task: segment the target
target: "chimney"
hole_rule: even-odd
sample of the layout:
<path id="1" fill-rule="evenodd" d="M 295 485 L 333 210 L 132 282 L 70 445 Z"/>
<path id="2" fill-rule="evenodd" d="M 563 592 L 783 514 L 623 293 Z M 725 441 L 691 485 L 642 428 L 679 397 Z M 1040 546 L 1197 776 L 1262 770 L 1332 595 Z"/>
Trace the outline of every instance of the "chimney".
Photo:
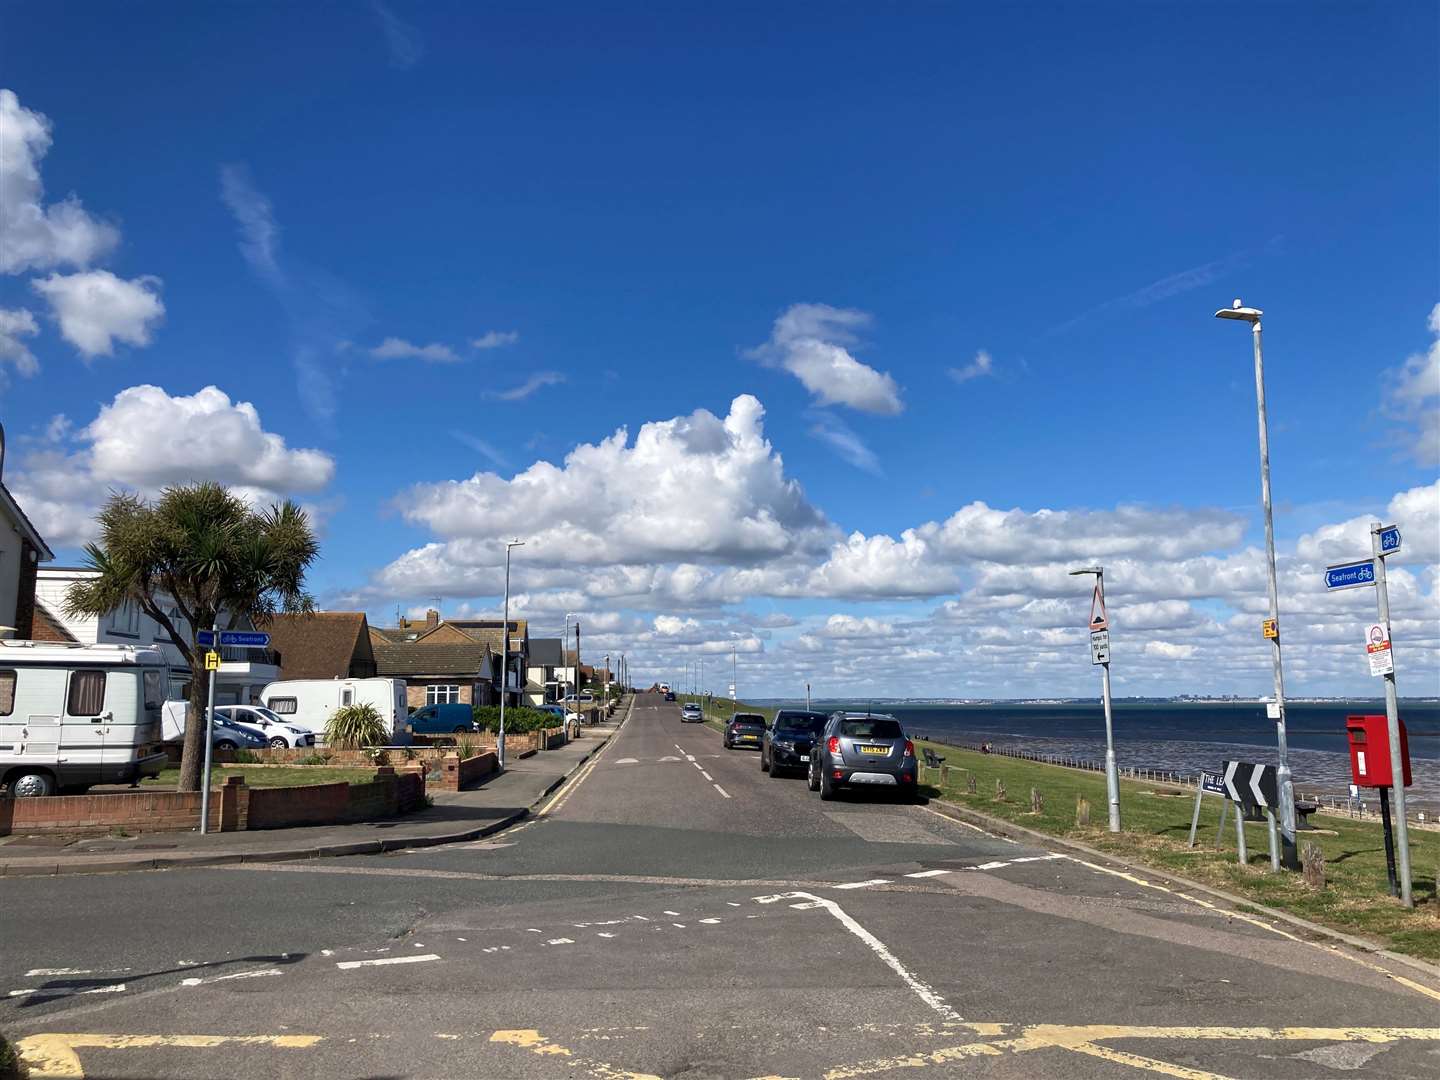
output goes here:
<path id="1" fill-rule="evenodd" d="M 426 615 L 426 623 L 427 629 L 436 627 L 439 622 L 439 612 L 432 608 L 427 610 Z"/>

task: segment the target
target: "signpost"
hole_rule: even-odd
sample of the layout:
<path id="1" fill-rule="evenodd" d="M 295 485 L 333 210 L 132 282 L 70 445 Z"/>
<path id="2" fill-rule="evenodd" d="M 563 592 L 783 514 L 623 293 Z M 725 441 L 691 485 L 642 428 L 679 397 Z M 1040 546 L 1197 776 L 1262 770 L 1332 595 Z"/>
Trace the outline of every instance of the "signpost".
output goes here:
<path id="1" fill-rule="evenodd" d="M 1224 799 L 1226 793 L 1223 778 L 1220 774 L 1202 771 L 1196 793 L 1196 798 L 1188 844 L 1192 849 L 1195 845 L 1203 796 L 1207 794 L 1217 795 Z M 1225 803 L 1222 801 L 1221 831 L 1223 833 Z M 1221 833 L 1217 832 L 1216 844 L 1219 845 Z"/>
<path id="2" fill-rule="evenodd" d="M 1092 665 L 1108 665 L 1110 657 L 1109 630 L 1098 630 L 1090 632 L 1090 640 L 1092 656 Z"/>
<path id="3" fill-rule="evenodd" d="M 207 701 L 204 762 L 201 797 L 201 814 L 199 831 L 203 834 L 208 833 L 209 815 L 209 797 L 211 777 L 215 687 L 216 675 L 221 666 L 221 657 L 216 648 L 223 646 L 246 649 L 264 649 L 270 645 L 270 635 L 264 632 L 250 631 L 220 631 L 214 626 L 209 630 L 201 630 L 196 632 L 196 644 L 207 649 L 205 656 L 205 668 L 209 675 L 209 687 Z"/>
<path id="4" fill-rule="evenodd" d="M 1333 591 L 1358 587 L 1373 586 L 1376 580 L 1372 560 L 1331 565 L 1326 570 L 1324 578 L 1327 589 Z"/>
<path id="5" fill-rule="evenodd" d="M 1109 625 L 1104 599 L 1103 566 L 1092 566 L 1069 571 L 1072 576 L 1094 574 L 1096 579 L 1092 595 L 1092 602 L 1088 629 L 1090 633 L 1092 665 L 1102 667 L 1102 698 L 1106 737 L 1106 778 L 1109 832 L 1116 833 L 1121 831 L 1118 772 L 1114 750 L 1110 671 Z"/>
<path id="6" fill-rule="evenodd" d="M 1247 859 L 1244 834 L 1244 821 L 1247 814 L 1264 810 L 1268 824 L 1272 870 L 1279 871 L 1281 867 L 1281 853 L 1275 809 L 1281 800 L 1277 772 L 1274 766 L 1227 760 L 1223 778 L 1226 797 L 1237 805 L 1236 826 L 1240 863 L 1245 863 Z"/>

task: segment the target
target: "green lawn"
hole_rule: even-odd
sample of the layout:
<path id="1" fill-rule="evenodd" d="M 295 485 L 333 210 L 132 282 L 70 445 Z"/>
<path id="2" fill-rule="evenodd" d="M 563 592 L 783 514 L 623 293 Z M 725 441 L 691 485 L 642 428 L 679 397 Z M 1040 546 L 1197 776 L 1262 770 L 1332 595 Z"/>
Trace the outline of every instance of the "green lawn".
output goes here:
<path id="1" fill-rule="evenodd" d="M 252 787 L 282 787 L 334 783 L 342 780 L 354 784 L 371 782 L 375 777 L 375 768 L 336 768 L 320 766 L 292 767 L 277 767 L 258 765 L 227 765 L 212 767 L 212 787 L 220 787 L 230 775 L 242 775 L 246 785 Z M 179 768 L 168 768 L 157 777 L 142 782 L 141 790 L 149 788 L 173 790 L 179 781 Z"/>
<path id="2" fill-rule="evenodd" d="M 949 785 L 941 789 L 937 770 L 922 770 L 931 795 L 1056 836 L 1073 838 L 1101 850 L 1114 853 L 1212 885 L 1327 926 L 1372 937 L 1394 950 L 1440 961 L 1440 903 L 1435 892 L 1440 863 L 1440 831 L 1410 829 L 1414 911 L 1407 911 L 1388 895 L 1381 826 L 1329 815 L 1311 815 L 1316 832 L 1301 832 L 1301 846 L 1316 842 L 1325 853 L 1327 884 L 1323 891 L 1311 891 L 1298 873 L 1271 873 L 1267 825 L 1254 822 L 1246 826 L 1248 865 L 1238 866 L 1232 814 L 1227 820 L 1222 848 L 1214 847 L 1221 799 L 1205 797 L 1195 849 L 1186 847 L 1194 803 L 1193 791 L 1122 780 L 1120 835 L 1108 832 L 1104 776 L 920 741 L 916 749 L 929 746 L 951 766 Z M 1076 826 L 1076 802 L 1081 795 L 1090 801 L 1090 826 Z M 1043 813 L 1031 813 L 1030 793 L 1033 786 L 1043 797 Z M 966 774 L 975 775 L 977 792 L 969 795 Z M 1005 784 L 1005 801 L 996 799 L 996 780 Z"/>

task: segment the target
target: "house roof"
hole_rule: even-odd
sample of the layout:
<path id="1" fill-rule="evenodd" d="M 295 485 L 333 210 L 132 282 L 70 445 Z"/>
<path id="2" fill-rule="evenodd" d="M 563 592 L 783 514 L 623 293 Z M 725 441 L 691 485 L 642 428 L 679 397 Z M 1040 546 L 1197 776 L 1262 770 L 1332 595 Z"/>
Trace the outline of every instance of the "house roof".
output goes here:
<path id="1" fill-rule="evenodd" d="M 371 629 L 371 643 L 374 650 L 377 676 L 466 675 L 490 678 L 490 647 L 484 643 L 456 644 L 427 644 L 418 641 L 394 640 L 383 630 Z"/>
<path id="2" fill-rule="evenodd" d="M 14 521 L 19 531 L 39 552 L 40 560 L 46 562 L 51 561 L 56 557 L 53 552 L 5 485 L 0 482 L 0 505 Z"/>
<path id="3" fill-rule="evenodd" d="M 40 641 L 63 642 L 78 642 L 77 638 L 66 629 L 61 621 L 50 612 L 43 602 L 37 599 L 34 606 L 31 640 Z"/>
<path id="4" fill-rule="evenodd" d="M 259 627 L 271 634 L 271 648 L 280 653 L 283 679 L 347 677 L 357 650 L 369 654 L 368 623 L 363 612 L 316 612 L 311 614 L 277 614 Z"/>
<path id="5" fill-rule="evenodd" d="M 534 666 L 565 666 L 561 639 L 553 638 L 532 638 L 529 642 L 529 665 Z"/>

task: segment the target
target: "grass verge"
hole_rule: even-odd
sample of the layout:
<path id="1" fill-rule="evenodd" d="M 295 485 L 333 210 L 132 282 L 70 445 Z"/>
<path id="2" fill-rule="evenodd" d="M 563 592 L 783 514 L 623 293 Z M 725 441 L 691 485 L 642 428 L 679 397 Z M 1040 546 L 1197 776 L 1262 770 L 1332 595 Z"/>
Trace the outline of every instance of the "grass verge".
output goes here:
<path id="1" fill-rule="evenodd" d="M 17 1056 L 11 1045 L 4 1036 L 0 1034 L 0 1080 L 20 1080 L 24 1076 Z"/>
<path id="2" fill-rule="evenodd" d="M 212 767 L 212 787 L 222 786 L 228 777 L 235 775 L 243 776 L 247 786 L 268 788 L 323 784 L 345 781 L 352 784 L 367 783 L 375 779 L 375 768 L 335 768 L 319 766 L 296 767 L 269 767 L 261 765 L 228 765 Z M 175 789 L 179 779 L 179 767 L 164 770 L 155 778 L 143 781 L 140 789 Z"/>
<path id="3" fill-rule="evenodd" d="M 1248 864 L 1238 865 L 1232 813 L 1227 819 L 1221 847 L 1215 847 L 1221 799 L 1208 795 L 1203 801 L 1196 848 L 1186 847 L 1195 800 L 1193 791 L 1156 784 L 1121 781 L 1122 833 L 1108 832 L 1104 775 L 918 741 L 917 748 L 931 747 L 949 766 L 948 782 L 942 787 L 937 769 L 921 770 L 930 795 L 1054 836 L 1077 840 L 1099 850 L 1188 877 L 1335 929 L 1367 936 L 1395 951 L 1440 962 L 1440 904 L 1436 888 L 1440 857 L 1440 833 L 1412 828 L 1410 835 L 1414 911 L 1407 911 L 1388 895 L 1381 826 L 1328 815 L 1311 815 L 1315 830 L 1300 833 L 1300 844 L 1317 843 L 1326 858 L 1326 886 L 1318 891 L 1307 887 L 1300 873 L 1271 873 L 1266 824 L 1246 824 Z M 1082 797 L 1090 802 L 1091 825 L 1076 825 L 1077 800 Z M 1043 811 L 1031 812 L 1031 788 L 1043 797 Z M 975 775 L 977 793 L 969 794 L 967 776 Z M 1007 790 L 1003 801 L 996 798 L 997 779 Z"/>

